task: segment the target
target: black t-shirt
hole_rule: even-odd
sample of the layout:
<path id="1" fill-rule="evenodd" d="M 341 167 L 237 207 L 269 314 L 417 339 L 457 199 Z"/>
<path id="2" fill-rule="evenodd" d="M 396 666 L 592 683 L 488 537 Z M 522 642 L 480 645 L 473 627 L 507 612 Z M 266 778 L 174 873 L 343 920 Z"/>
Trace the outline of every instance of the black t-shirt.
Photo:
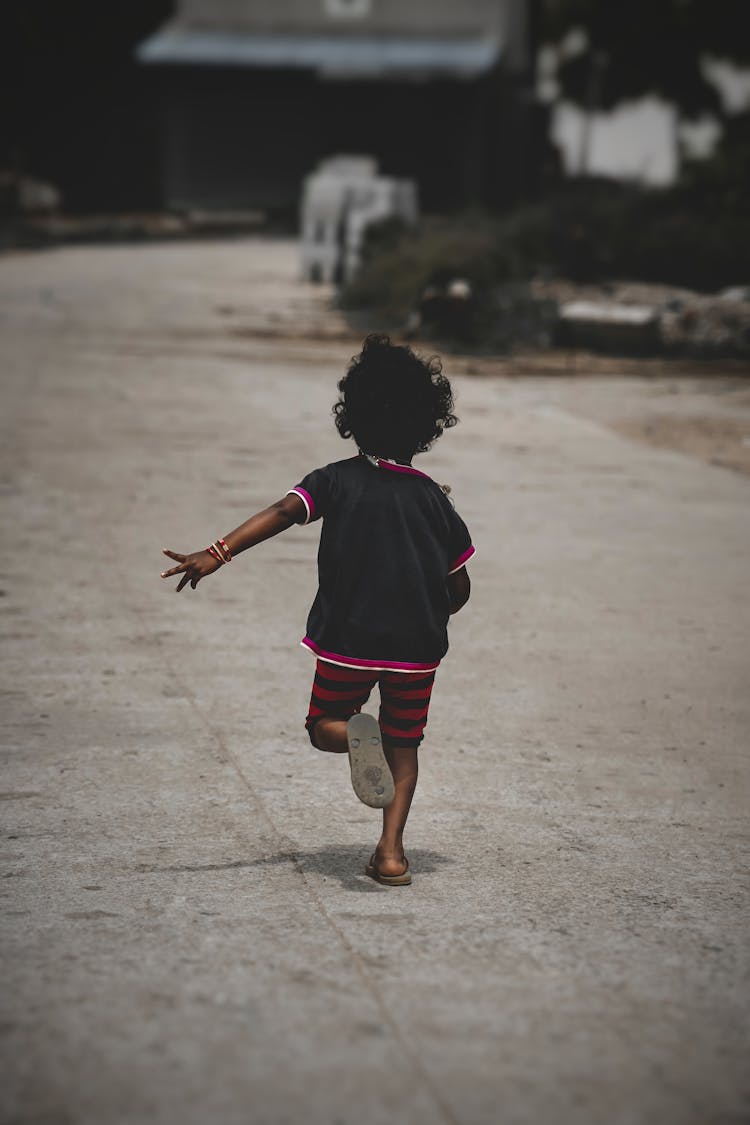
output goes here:
<path id="1" fill-rule="evenodd" d="M 323 518 L 318 558 L 319 590 L 310 611 L 304 644 L 322 659 L 347 666 L 418 672 L 435 668 L 448 649 L 447 626 L 449 615 L 448 575 L 461 567 L 475 553 L 467 527 L 440 486 L 425 474 L 411 467 L 361 454 L 312 471 L 291 491 L 304 500 L 308 523 Z"/>

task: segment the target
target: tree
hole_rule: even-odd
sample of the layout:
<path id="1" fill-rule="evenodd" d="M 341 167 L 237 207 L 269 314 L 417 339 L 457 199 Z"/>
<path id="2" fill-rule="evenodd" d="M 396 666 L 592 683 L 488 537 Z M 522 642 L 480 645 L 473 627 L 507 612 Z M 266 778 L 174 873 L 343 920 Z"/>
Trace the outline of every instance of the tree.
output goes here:
<path id="1" fill-rule="evenodd" d="M 582 50 L 560 59 L 557 76 L 563 95 L 588 111 L 613 108 L 618 102 L 654 94 L 676 105 L 681 116 L 693 120 L 708 112 L 721 114 L 721 102 L 715 86 L 705 78 L 701 68 L 702 56 L 713 55 L 741 64 L 750 62 L 750 37 L 746 33 L 747 0 L 627 0 L 540 0 L 538 19 L 540 39 L 545 43 L 559 45 L 571 29 L 582 29 L 586 41 Z"/>

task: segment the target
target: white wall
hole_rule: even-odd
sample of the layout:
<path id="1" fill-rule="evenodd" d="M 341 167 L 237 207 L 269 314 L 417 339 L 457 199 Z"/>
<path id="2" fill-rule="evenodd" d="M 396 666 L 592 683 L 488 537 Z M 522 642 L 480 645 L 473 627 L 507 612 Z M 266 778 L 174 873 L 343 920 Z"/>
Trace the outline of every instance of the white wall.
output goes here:
<path id="1" fill-rule="evenodd" d="M 561 102 L 553 107 L 551 122 L 551 137 L 559 149 L 566 172 L 573 174 L 585 173 L 606 175 L 653 185 L 670 184 L 677 173 L 679 164 L 675 109 L 652 96 L 635 102 L 623 103 L 610 113 L 598 113 L 591 115 L 586 153 L 582 152 L 586 115 L 571 103 Z"/>

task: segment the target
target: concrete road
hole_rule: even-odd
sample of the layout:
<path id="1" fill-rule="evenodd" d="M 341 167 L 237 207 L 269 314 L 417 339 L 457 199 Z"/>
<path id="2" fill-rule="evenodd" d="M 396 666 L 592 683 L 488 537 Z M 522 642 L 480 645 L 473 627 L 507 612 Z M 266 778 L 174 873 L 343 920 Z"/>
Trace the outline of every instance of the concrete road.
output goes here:
<path id="1" fill-rule="evenodd" d="M 329 419 L 336 383 L 355 347 L 330 319 L 314 331 L 328 294 L 295 283 L 293 245 L 244 243 L 77 249 L 5 257 L 1 262 L 4 509 L 0 611 L 4 628 L 2 835 L 2 1121 L 16 1125 L 435 1125 L 715 1125 L 748 1121 L 747 797 L 750 480 L 684 455 L 643 446 L 567 409 L 561 381 L 456 378 L 460 423 L 418 464 L 451 488 L 478 544 L 472 602 L 452 623 L 452 649 L 439 673 L 407 845 L 415 875 L 411 889 L 382 889 L 361 874 L 377 832 L 377 815 L 352 797 L 345 762 L 313 752 L 302 729 L 314 665 L 298 644 L 315 586 L 316 527 L 294 528 L 179 596 L 159 578 L 162 546 L 196 550 L 284 492 L 310 468 L 349 453 Z"/>

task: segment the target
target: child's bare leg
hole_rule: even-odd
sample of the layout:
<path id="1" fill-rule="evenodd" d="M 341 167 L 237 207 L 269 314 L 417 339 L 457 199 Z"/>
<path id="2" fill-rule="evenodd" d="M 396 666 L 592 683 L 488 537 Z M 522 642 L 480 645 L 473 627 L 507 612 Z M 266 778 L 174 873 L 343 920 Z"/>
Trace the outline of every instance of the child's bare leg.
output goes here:
<path id="1" fill-rule="evenodd" d="M 383 827 L 381 837 L 376 849 L 376 861 L 378 869 L 382 875 L 400 875 L 404 870 L 404 852 L 402 839 L 418 777 L 417 747 L 391 747 L 386 741 L 384 751 L 393 776 L 395 791 L 394 799 L 383 811 Z"/>
<path id="2" fill-rule="evenodd" d="M 394 747 L 384 742 L 384 752 L 393 776 L 395 793 L 393 801 L 383 811 L 383 827 L 381 837 L 376 849 L 376 857 L 378 868 L 383 875 L 400 875 L 404 869 L 404 853 L 402 839 L 418 777 L 417 748 Z M 335 753 L 348 753 L 346 721 L 324 716 L 315 725 L 315 744 L 322 750 Z"/>
<path id="3" fill-rule="evenodd" d="M 314 733 L 316 746 L 321 750 L 336 753 L 348 753 L 347 730 L 346 720 L 329 717 L 322 717 L 316 722 Z"/>

